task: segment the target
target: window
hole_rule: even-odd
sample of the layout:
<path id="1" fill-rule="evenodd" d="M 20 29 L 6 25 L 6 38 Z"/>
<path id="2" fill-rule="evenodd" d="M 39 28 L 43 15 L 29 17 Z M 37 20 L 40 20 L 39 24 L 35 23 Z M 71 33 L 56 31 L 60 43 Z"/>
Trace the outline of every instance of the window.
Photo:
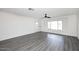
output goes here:
<path id="1" fill-rule="evenodd" d="M 51 29 L 57 30 L 57 21 L 53 21 L 52 23 L 51 21 Z"/>
<path id="2" fill-rule="evenodd" d="M 53 22 L 48 22 L 48 29 L 57 30 L 62 30 L 62 21 L 51 21 Z"/>
<path id="3" fill-rule="evenodd" d="M 62 30 L 62 21 L 58 21 L 58 26 L 57 24 L 58 30 Z"/>

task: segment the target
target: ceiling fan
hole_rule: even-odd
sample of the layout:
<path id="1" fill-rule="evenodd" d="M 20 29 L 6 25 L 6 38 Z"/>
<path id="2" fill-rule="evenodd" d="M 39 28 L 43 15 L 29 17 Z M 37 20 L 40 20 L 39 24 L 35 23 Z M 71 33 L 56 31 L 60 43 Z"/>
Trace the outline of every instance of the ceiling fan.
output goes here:
<path id="1" fill-rule="evenodd" d="M 44 18 L 52 18 L 48 16 L 46 12 L 44 15 Z"/>

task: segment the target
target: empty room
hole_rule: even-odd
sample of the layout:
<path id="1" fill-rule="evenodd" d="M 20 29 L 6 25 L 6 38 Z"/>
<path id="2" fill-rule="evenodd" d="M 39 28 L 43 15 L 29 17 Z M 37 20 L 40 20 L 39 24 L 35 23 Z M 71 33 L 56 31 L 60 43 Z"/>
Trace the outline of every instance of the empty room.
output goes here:
<path id="1" fill-rule="evenodd" d="M 0 51 L 79 51 L 79 30 L 78 32 L 79 28 L 79 9 L 77 8 L 0 8 Z"/>

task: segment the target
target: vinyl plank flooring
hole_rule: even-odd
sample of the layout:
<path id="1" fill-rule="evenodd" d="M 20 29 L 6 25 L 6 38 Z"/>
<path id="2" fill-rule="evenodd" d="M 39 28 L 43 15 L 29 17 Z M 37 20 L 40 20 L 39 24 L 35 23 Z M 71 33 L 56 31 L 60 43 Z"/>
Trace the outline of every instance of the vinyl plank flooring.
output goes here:
<path id="1" fill-rule="evenodd" d="M 45 32 L 39 32 L 31 34 L 18 37 L 6 40 L 2 41 L 0 41 L 0 51 L 79 51 L 79 40 L 75 37 L 67 36 L 63 35 L 59 35 Z"/>

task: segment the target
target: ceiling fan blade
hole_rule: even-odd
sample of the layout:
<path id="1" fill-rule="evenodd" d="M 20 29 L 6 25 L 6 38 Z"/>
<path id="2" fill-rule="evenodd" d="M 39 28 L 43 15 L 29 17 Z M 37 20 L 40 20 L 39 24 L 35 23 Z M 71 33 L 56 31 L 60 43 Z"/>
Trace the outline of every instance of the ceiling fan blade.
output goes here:
<path id="1" fill-rule="evenodd" d="M 52 17 L 48 17 L 46 18 L 50 18 Z"/>

